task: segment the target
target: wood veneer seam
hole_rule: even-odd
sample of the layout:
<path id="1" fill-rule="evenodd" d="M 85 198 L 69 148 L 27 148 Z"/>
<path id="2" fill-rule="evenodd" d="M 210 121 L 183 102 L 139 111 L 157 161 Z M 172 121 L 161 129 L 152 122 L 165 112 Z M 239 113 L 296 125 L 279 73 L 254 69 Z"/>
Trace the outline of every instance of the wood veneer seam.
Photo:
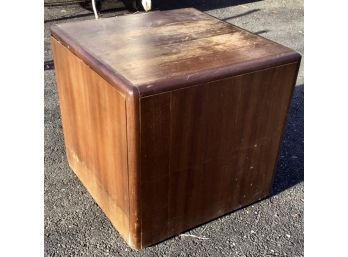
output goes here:
<path id="1" fill-rule="evenodd" d="M 127 175 L 128 181 L 127 185 L 128 199 L 128 222 L 129 220 L 128 229 L 128 242 L 130 242 L 130 221 L 131 211 L 130 196 L 131 198 L 130 189 L 130 179 L 129 159 L 129 140 L 128 135 L 129 137 L 128 126 L 128 116 L 129 114 L 127 108 L 127 100 L 126 98 L 125 105 L 125 112 L 126 120 L 125 118 L 126 130 L 126 135 L 127 153 Z"/>
<path id="2" fill-rule="evenodd" d="M 172 147 L 172 133 L 173 131 L 172 126 L 172 112 L 173 108 L 172 106 L 173 102 L 172 98 L 172 92 L 170 92 L 170 96 L 169 113 L 169 145 L 168 143 L 169 151 L 168 169 L 168 173 L 167 196 L 167 233 L 169 236 L 170 232 L 170 224 L 169 220 L 170 214 L 170 189 L 171 173 Z"/>
<path id="3" fill-rule="evenodd" d="M 277 152 L 276 159 L 273 170 L 274 171 L 272 174 L 271 183 L 270 187 L 269 192 L 272 193 L 272 189 L 273 187 L 274 181 L 276 174 L 276 170 L 278 163 L 280 155 L 283 139 L 285 135 L 285 130 L 287 123 L 287 121 L 291 104 L 291 100 L 296 86 L 297 77 L 301 62 L 301 58 L 300 58 L 297 63 L 297 65 L 296 72 L 295 72 L 292 84 L 292 89 L 287 103 L 287 107 L 286 112 L 283 119 L 281 131 L 279 139 L 280 142 L 279 145 Z"/>
<path id="4" fill-rule="evenodd" d="M 138 125 L 138 129 L 137 148 L 137 154 L 138 152 L 137 159 L 138 165 L 137 169 L 138 171 L 139 181 L 141 181 L 141 134 L 141 108 L 141 100 L 140 93 L 138 88 L 136 88 L 137 96 L 136 96 L 138 103 L 138 116 L 137 114 L 138 120 L 137 119 Z M 142 205 L 141 200 L 140 202 L 139 199 L 137 204 L 139 209 L 138 211 L 139 215 L 140 227 L 140 248 L 143 248 L 143 223 L 142 216 L 143 218 L 142 211 Z M 138 187 L 138 192 L 141 192 L 141 186 Z M 140 185 L 142 184 L 140 183 L 139 183 Z"/>

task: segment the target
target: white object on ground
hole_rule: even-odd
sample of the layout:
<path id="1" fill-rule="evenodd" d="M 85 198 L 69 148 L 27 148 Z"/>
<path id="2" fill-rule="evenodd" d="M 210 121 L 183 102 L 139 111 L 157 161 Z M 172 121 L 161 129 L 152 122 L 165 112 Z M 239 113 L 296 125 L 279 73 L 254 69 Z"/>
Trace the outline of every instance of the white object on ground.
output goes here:
<path id="1" fill-rule="evenodd" d="M 92 0 L 92 6 L 95 17 L 95 19 L 98 19 L 98 16 L 96 8 L 95 0 Z"/>
<path id="2" fill-rule="evenodd" d="M 152 5 L 151 0 L 142 0 L 141 2 L 143 7 L 146 12 L 150 11 L 152 7 Z"/>
<path id="3" fill-rule="evenodd" d="M 187 237 L 191 237 L 203 240 L 206 240 L 210 238 L 198 236 L 190 234 L 180 234 L 180 236 Z"/>

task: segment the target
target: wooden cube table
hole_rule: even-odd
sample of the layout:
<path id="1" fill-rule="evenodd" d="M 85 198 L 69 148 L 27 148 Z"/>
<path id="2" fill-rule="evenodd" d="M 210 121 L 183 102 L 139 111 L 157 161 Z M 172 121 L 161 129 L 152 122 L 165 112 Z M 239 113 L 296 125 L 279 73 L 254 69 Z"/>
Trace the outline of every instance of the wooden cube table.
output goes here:
<path id="1" fill-rule="evenodd" d="M 167 11 L 160 11 L 55 25 L 51 28 L 56 76 L 67 156 L 70 166 L 118 231 L 131 247 L 138 249 L 148 246 L 266 197 L 270 194 L 286 118 L 300 63 L 300 55 L 293 50 L 191 8 Z"/>

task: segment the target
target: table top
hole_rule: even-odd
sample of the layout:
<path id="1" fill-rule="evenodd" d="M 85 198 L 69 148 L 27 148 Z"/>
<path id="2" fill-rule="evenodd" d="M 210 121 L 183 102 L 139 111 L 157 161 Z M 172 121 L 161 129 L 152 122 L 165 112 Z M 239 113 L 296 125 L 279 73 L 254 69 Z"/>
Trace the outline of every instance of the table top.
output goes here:
<path id="1" fill-rule="evenodd" d="M 301 57 L 298 53 L 286 47 L 206 14 L 192 8 L 134 14 L 95 20 L 88 20 L 55 25 L 51 27 L 52 36 L 68 47 L 95 70 L 103 75 L 116 78 L 131 88 L 136 88 L 145 94 L 155 93 L 185 84 L 191 84 L 214 80 L 225 77 L 258 70 L 277 65 L 298 61 Z"/>

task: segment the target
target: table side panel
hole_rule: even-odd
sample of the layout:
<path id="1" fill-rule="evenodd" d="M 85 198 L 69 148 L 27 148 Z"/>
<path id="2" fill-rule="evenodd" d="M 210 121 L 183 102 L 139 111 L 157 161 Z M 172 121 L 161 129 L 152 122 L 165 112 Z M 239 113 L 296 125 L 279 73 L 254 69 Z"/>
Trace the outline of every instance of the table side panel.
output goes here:
<path id="1" fill-rule="evenodd" d="M 272 182 L 286 116 L 298 70 L 298 63 L 292 63 L 247 74 L 228 78 L 183 89 L 141 98 L 141 173 L 143 178 L 141 182 L 142 222 L 142 246 L 150 245 L 268 196 L 272 187 Z"/>
<path id="2" fill-rule="evenodd" d="M 96 201 L 124 238 L 128 241 L 129 231 L 129 206 L 128 183 L 127 148 L 126 97 L 107 82 L 59 42 L 52 38 L 56 76 L 66 148 L 69 164 Z"/>

